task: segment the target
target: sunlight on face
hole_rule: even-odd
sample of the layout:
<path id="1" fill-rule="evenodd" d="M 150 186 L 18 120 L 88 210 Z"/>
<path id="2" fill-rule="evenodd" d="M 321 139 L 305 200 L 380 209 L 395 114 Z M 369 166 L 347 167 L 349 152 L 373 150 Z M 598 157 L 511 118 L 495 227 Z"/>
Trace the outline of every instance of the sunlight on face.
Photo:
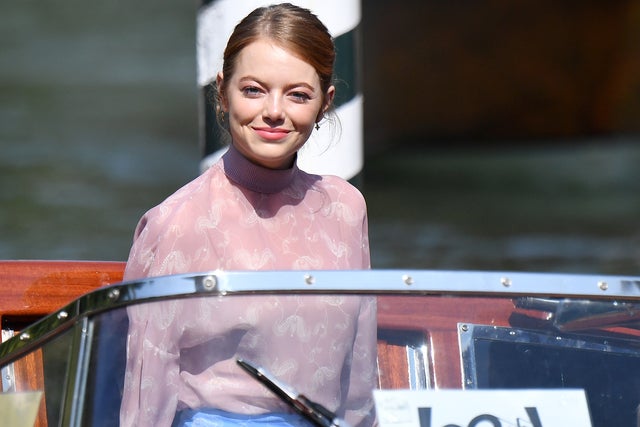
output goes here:
<path id="1" fill-rule="evenodd" d="M 231 77 L 222 96 L 223 107 L 229 114 L 229 124 L 233 145 L 245 156 L 254 163 L 273 169 L 283 169 L 291 166 L 296 152 L 308 139 L 314 126 L 331 102 L 335 90 L 333 86 L 323 95 L 318 74 L 312 66 L 267 39 L 260 39 L 246 46 L 239 54 Z M 222 87 L 224 76 L 220 73 L 218 77 L 218 87 Z"/>

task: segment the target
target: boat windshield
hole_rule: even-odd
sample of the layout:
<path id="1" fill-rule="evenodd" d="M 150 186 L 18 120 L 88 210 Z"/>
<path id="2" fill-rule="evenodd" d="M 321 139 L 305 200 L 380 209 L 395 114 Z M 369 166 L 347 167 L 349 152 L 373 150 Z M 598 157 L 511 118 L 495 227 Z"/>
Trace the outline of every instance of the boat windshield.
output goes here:
<path id="1" fill-rule="evenodd" d="M 640 402 L 640 302 L 631 292 L 601 295 L 567 292 L 551 294 L 548 288 L 559 284 L 538 282 L 538 290 L 517 288 L 517 279 L 501 277 L 493 289 L 484 275 L 482 288 L 448 282 L 449 291 L 417 274 L 393 273 L 399 283 L 381 285 L 373 272 L 353 273 L 331 274 L 318 285 L 318 277 L 304 276 L 300 286 L 279 285 L 269 286 L 257 275 L 228 277 L 229 288 L 215 275 L 166 278 L 111 286 L 86 296 L 19 333 L 0 346 L 3 391 L 0 402 L 31 395 L 37 404 L 25 417 L 32 415 L 41 424 L 70 426 L 167 425 L 198 410 L 254 414 L 267 412 L 307 414 L 286 399 L 302 396 L 329 414 L 355 425 L 373 420 L 376 414 L 371 396 L 373 389 L 435 390 L 454 389 L 584 389 L 593 427 L 638 425 L 636 411 Z M 537 281 L 568 279 L 536 276 Z M 12 400 L 11 411 L 18 412 L 18 400 Z"/>

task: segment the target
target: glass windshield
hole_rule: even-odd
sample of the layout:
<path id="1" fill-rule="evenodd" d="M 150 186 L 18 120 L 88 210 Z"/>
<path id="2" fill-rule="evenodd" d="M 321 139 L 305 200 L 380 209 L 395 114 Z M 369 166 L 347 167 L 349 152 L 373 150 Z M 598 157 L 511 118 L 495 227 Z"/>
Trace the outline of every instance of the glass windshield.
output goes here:
<path id="1" fill-rule="evenodd" d="M 406 389 L 488 388 L 493 389 L 584 389 L 594 427 L 636 425 L 640 371 L 638 307 L 635 301 L 440 294 L 357 295 L 337 292 L 308 294 L 280 293 L 257 295 L 216 295 L 139 303 L 83 317 L 63 333 L 3 369 L 3 378 L 11 378 L 12 389 L 4 391 L 44 391 L 44 415 L 49 425 L 169 425 L 197 411 L 220 411 L 229 414 L 297 413 L 287 400 L 300 394 L 353 425 L 369 425 L 376 415 L 371 396 L 373 388 Z M 42 369 L 23 369 L 28 358 Z M 258 370 L 258 374 L 238 364 L 239 358 Z"/>

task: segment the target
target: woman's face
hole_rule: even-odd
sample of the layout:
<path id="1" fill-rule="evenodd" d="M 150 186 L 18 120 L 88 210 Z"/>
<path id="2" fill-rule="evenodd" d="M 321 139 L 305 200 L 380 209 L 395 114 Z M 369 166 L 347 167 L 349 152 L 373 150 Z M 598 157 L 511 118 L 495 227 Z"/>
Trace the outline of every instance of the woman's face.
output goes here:
<path id="1" fill-rule="evenodd" d="M 221 96 L 223 109 L 229 113 L 229 125 L 233 145 L 247 158 L 257 164 L 274 169 L 283 169 L 291 166 L 296 152 L 308 139 L 316 122 L 320 119 L 333 98 L 335 90 L 333 86 L 323 95 L 318 74 L 312 66 L 267 39 L 260 39 L 245 47 L 237 56 L 233 74 L 228 81 L 223 82 L 224 76 L 220 73 L 217 80 L 218 88 L 224 88 Z"/>

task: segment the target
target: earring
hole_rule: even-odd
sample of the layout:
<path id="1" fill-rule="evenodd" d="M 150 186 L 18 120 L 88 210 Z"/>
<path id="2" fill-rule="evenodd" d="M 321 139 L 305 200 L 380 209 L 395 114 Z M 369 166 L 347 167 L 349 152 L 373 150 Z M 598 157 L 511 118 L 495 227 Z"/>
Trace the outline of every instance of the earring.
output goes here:
<path id="1" fill-rule="evenodd" d="M 217 112 L 217 117 L 220 124 L 225 124 L 227 112 L 222 109 L 219 109 Z"/>
<path id="2" fill-rule="evenodd" d="M 319 130 L 320 128 L 320 126 L 318 122 L 316 122 L 315 127 L 316 130 Z"/>

